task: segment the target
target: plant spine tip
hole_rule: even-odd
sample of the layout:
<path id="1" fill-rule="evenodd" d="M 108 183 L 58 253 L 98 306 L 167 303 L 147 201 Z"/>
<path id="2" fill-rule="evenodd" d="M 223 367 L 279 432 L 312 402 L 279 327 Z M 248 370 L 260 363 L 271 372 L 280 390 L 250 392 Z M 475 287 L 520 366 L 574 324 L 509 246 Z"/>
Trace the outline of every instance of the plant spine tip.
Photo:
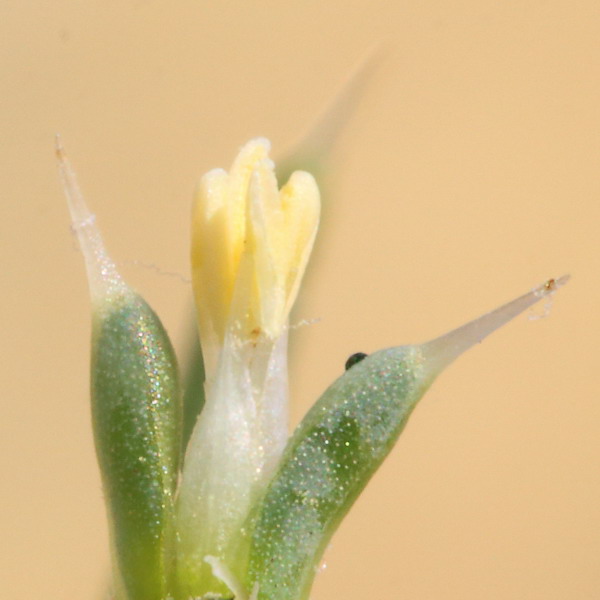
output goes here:
<path id="1" fill-rule="evenodd" d="M 434 375 L 438 373 L 456 358 L 475 344 L 480 342 L 491 333 L 508 322 L 534 304 L 542 299 L 552 295 L 569 280 L 569 276 L 565 275 L 556 279 L 549 279 L 529 292 L 488 313 L 421 346 L 422 352 L 430 367 L 431 371 Z"/>
<path id="2" fill-rule="evenodd" d="M 59 170 L 71 216 L 71 227 L 77 238 L 84 257 L 91 297 L 94 304 L 98 304 L 112 298 L 126 294 L 129 290 L 118 272 L 114 263 L 107 253 L 104 243 L 95 222 L 95 216 L 88 208 L 79 187 L 75 173 L 67 157 L 61 142 L 60 137 L 57 133 L 55 140 L 55 149 L 58 162 Z"/>

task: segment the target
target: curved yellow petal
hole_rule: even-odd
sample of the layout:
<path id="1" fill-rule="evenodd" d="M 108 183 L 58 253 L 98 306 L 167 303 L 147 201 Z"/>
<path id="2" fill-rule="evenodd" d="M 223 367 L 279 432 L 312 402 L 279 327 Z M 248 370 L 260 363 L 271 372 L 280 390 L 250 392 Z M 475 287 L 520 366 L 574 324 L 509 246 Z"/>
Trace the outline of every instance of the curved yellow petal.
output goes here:
<path id="1" fill-rule="evenodd" d="M 269 158 L 270 143 L 259 137 L 247 143 L 241 150 L 228 173 L 220 169 L 211 171 L 202 178 L 195 199 L 192 230 L 192 265 L 194 289 L 203 344 L 221 348 L 227 330 L 235 327 L 240 338 L 253 340 L 262 335 L 274 339 L 279 336 L 285 326 L 310 254 L 318 225 L 320 208 L 319 190 L 313 176 L 303 172 L 294 173 L 287 184 L 279 191 L 273 162 Z"/>

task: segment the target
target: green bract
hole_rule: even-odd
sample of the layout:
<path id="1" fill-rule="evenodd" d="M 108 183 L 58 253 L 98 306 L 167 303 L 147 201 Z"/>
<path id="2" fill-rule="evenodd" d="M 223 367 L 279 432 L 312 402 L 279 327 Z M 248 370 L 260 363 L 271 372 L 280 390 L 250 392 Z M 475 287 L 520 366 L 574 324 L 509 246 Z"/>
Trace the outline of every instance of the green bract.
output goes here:
<path id="1" fill-rule="evenodd" d="M 180 459 L 181 409 L 176 360 L 169 340 L 157 316 L 139 295 L 131 293 L 111 300 L 109 306 L 95 313 L 92 332 L 91 389 L 92 412 L 97 455 L 102 475 L 110 522 L 115 564 L 124 597 L 134 600 L 161 600 L 169 594 L 169 578 L 174 562 L 173 511 Z"/>
<path id="2" fill-rule="evenodd" d="M 293 600 L 307 597 L 322 553 L 341 520 L 396 441 L 417 402 L 433 379 L 418 348 L 402 347 L 377 352 L 354 365 L 330 387 L 308 413 L 290 440 L 279 467 L 257 512 L 253 529 L 247 585 L 258 584 L 258 598 L 267 600 Z"/>

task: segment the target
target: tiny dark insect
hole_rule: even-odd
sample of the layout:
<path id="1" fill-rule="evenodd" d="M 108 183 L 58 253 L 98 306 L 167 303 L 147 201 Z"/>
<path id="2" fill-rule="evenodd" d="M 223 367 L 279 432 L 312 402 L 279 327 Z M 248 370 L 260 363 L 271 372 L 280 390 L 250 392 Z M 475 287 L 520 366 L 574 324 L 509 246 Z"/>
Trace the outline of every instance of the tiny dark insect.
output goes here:
<path id="1" fill-rule="evenodd" d="M 357 363 L 361 361 L 368 356 L 367 354 L 362 352 L 358 352 L 351 355 L 347 360 L 345 364 L 345 370 L 349 369 Z"/>

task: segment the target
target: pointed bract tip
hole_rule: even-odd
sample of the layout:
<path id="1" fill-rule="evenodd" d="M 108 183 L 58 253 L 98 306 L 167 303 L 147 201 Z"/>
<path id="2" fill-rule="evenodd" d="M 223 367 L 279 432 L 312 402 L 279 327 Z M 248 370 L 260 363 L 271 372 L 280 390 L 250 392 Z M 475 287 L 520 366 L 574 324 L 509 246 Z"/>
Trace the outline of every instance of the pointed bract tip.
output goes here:
<path id="1" fill-rule="evenodd" d="M 570 274 L 566 274 L 556 279 L 552 278 L 548 280 L 536 288 L 535 289 L 540 296 L 540 298 L 547 296 L 557 291 L 561 287 L 563 287 L 570 279 Z"/>
<path id="2" fill-rule="evenodd" d="M 480 342 L 491 333 L 508 322 L 534 304 L 542 299 L 550 296 L 567 283 L 570 277 L 569 275 L 564 275 L 556 279 L 552 278 L 537 286 L 527 293 L 488 313 L 452 331 L 433 340 L 421 345 L 422 354 L 426 361 L 430 372 L 435 376 L 450 363 L 473 345 Z"/>
<path id="3" fill-rule="evenodd" d="M 343 131 L 351 120 L 366 92 L 384 53 L 384 43 L 376 42 L 367 50 L 341 84 L 333 98 L 329 101 L 313 122 L 289 148 L 285 150 L 277 166 L 277 176 L 280 181 L 287 181 L 292 172 L 298 170 L 310 171 L 319 181 L 323 175 L 325 166 Z"/>
<path id="4" fill-rule="evenodd" d="M 77 181 L 75 173 L 69 162 L 59 134 L 55 135 L 55 152 L 58 163 L 59 170 L 71 217 L 71 226 L 78 239 L 84 257 L 91 296 L 94 303 L 100 302 L 116 294 L 121 295 L 129 290 L 118 273 L 114 263 L 108 255 L 99 231 L 95 223 L 95 215 L 90 211 L 85 202 Z"/>
<path id="5" fill-rule="evenodd" d="M 55 149 L 56 157 L 60 160 L 63 158 L 64 154 L 64 150 L 60 133 L 57 132 L 54 137 L 55 143 Z"/>

